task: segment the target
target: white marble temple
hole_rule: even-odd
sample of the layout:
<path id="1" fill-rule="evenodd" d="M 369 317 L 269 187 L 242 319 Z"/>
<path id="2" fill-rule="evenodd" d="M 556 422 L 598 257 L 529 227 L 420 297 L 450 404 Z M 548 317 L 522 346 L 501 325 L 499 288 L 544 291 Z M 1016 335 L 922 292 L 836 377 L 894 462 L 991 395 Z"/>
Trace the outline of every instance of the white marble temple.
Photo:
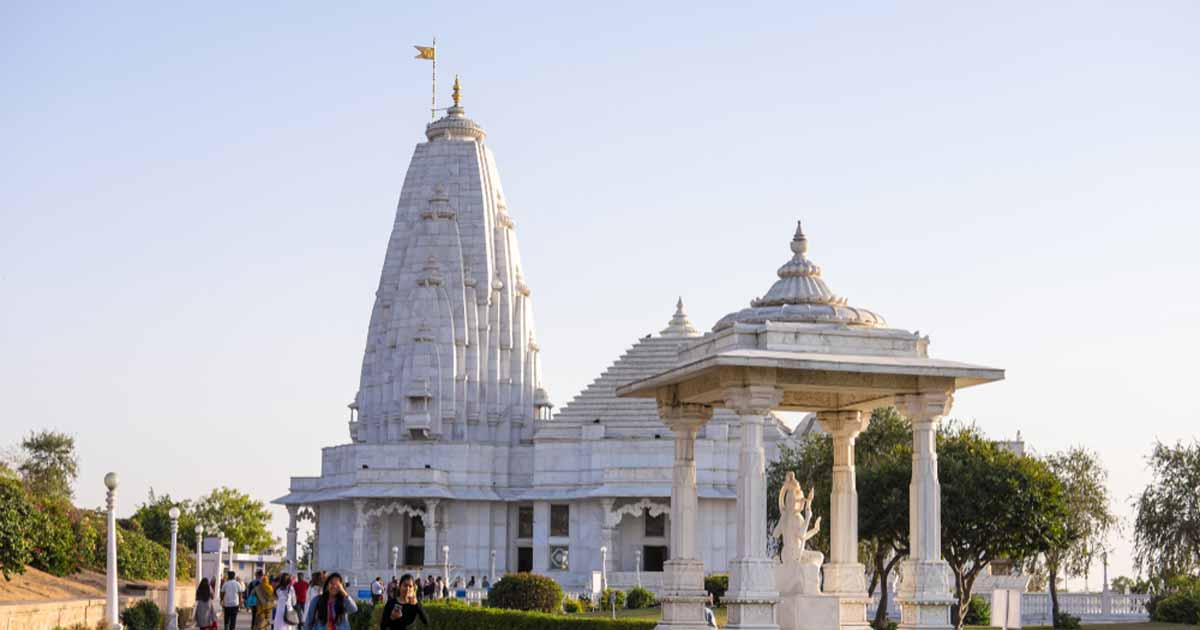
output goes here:
<path id="1" fill-rule="evenodd" d="M 457 104 L 426 129 L 427 141 L 417 145 L 405 177 L 367 331 L 359 389 L 350 406 L 349 441 L 323 449 L 319 477 L 293 477 L 289 493 L 275 502 L 289 506 L 292 533 L 299 519 L 313 520 L 317 528 L 316 566 L 342 572 L 359 584 L 391 573 L 392 547 L 399 547 L 400 565 L 410 571 L 441 570 L 443 545 L 448 546 L 452 575 L 487 575 L 493 551 L 497 573 L 531 569 L 554 577 L 570 590 L 583 590 L 600 564 L 600 546 L 608 546 L 608 569 L 617 581 L 634 578 L 640 555 L 645 586 L 663 591 L 663 568 L 679 536 L 671 515 L 676 440 L 652 400 L 617 398 L 616 387 L 673 367 L 681 344 L 699 337 L 680 300 L 664 330 L 641 338 L 551 419 L 550 399 L 544 390 L 530 288 L 522 267 L 515 226 L 484 131 Z M 696 500 L 689 513 L 696 524 L 689 552 L 706 572 L 726 571 L 734 554 L 736 486 L 741 437 L 736 413 L 720 408 L 697 434 L 693 446 Z M 791 433 L 776 417 L 768 415 L 762 431 L 763 452 L 768 459 Z"/>

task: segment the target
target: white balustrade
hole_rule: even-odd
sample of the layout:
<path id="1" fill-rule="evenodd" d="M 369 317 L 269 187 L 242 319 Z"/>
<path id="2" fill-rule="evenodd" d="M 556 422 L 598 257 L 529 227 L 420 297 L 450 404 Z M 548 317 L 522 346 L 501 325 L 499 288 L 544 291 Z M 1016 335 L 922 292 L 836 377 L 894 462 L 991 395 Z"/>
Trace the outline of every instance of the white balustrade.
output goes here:
<path id="1" fill-rule="evenodd" d="M 1081 593 L 1059 592 L 1059 611 L 1080 617 L 1083 623 L 1093 622 L 1148 621 L 1149 616 L 1145 606 L 1151 595 L 1139 594 L 1101 593 Z M 1022 625 L 1050 625 L 1052 608 L 1049 592 L 1030 592 L 1022 594 L 1021 613 Z M 899 610 L 893 593 L 889 593 L 888 618 L 899 619 Z M 879 605 L 879 595 L 876 591 L 868 608 L 868 617 L 872 619 Z M 981 597 L 991 605 L 991 593 L 976 593 Z"/>

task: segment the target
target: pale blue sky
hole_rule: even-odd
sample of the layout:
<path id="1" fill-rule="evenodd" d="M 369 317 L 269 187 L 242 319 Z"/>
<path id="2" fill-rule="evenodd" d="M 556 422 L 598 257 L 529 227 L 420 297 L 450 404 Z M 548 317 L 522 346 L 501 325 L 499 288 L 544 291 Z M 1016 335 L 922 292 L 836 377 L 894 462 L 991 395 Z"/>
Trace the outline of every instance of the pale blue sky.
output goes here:
<path id="1" fill-rule="evenodd" d="M 784 259 L 795 218 L 804 218 L 814 258 L 835 290 L 902 327 L 931 334 L 933 355 L 1007 368 L 1007 382 L 960 393 L 954 416 L 975 419 L 995 438 L 1021 433 L 1041 453 L 1080 443 L 1101 452 L 1119 513 L 1148 479 L 1142 460 L 1154 440 L 1194 439 L 1198 413 L 1190 400 L 1200 343 L 1196 240 L 1200 194 L 1200 4 L 1182 2 L 744 3 L 737 9 L 681 3 L 357 3 L 353 9 L 314 2 L 171 4 L 4 3 L 0 16 L 0 444 L 12 444 L 31 428 L 52 427 L 78 435 L 82 465 L 79 500 L 99 505 L 104 471 L 121 473 L 123 513 L 153 488 L 188 498 L 228 484 L 269 500 L 285 493 L 288 476 L 318 473 L 320 447 L 346 441 L 346 404 L 355 392 L 368 315 L 405 168 L 428 119 L 429 67 L 410 47 L 438 35 L 443 101 L 453 73 L 462 74 L 465 109 L 489 131 L 518 231 L 536 309 L 548 391 L 564 403 L 639 337 L 663 327 L 679 294 L 702 329 L 766 290 Z M 1129 571 L 1128 546 L 1118 540 L 1114 573 Z"/>

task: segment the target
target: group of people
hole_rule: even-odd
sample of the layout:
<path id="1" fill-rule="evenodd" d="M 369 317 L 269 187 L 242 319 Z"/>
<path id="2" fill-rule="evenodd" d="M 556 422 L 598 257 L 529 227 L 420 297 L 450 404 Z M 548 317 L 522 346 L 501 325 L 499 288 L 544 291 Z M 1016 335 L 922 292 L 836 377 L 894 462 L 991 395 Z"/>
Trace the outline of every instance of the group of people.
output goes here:
<path id="1" fill-rule="evenodd" d="M 488 590 L 491 586 L 487 575 L 483 576 L 481 582 L 477 584 L 475 576 L 470 576 L 464 585 L 462 576 L 458 576 L 448 585 L 442 576 L 427 575 L 423 580 L 418 577 L 413 578 L 417 591 L 418 599 L 425 600 L 448 599 L 452 592 L 463 588 L 470 589 L 480 588 Z M 381 577 L 376 577 L 371 586 L 372 602 L 377 603 L 382 601 L 385 593 L 391 594 L 398 586 L 403 577 L 399 578 L 393 577 L 390 583 L 385 586 Z"/>
<path id="2" fill-rule="evenodd" d="M 199 630 L 217 630 L 218 611 L 215 599 L 220 598 L 220 613 L 224 619 L 224 630 L 236 630 L 237 615 L 244 608 L 252 614 L 252 630 L 296 630 L 302 626 L 303 630 L 349 630 L 349 615 L 357 611 L 357 604 L 347 591 L 341 574 L 316 572 L 309 581 L 301 572 L 294 577 L 285 572 L 270 577 L 260 570 L 249 584 L 243 584 L 240 577 L 230 570 L 215 591 L 208 578 L 203 578 L 197 588 L 194 622 Z"/>
<path id="3" fill-rule="evenodd" d="M 236 630 L 237 619 L 242 609 L 251 612 L 253 630 L 349 630 L 349 615 L 357 610 L 355 599 L 348 593 L 342 576 L 337 573 L 315 572 L 308 581 L 302 572 L 293 577 L 286 571 L 272 577 L 259 570 L 248 584 L 243 584 L 241 577 L 229 570 L 216 587 L 208 578 L 203 578 L 197 587 L 195 598 L 194 623 L 199 630 L 218 630 L 219 617 L 224 619 L 223 630 Z M 441 576 L 428 575 L 423 579 L 407 573 L 385 585 L 379 576 L 371 584 L 372 601 L 377 604 L 386 599 L 380 630 L 406 630 L 419 619 L 428 626 L 428 620 L 420 602 L 450 598 L 452 590 L 481 588 L 488 589 L 491 585 L 487 575 L 478 583 L 473 575 L 465 583 L 460 575 L 449 583 Z"/>

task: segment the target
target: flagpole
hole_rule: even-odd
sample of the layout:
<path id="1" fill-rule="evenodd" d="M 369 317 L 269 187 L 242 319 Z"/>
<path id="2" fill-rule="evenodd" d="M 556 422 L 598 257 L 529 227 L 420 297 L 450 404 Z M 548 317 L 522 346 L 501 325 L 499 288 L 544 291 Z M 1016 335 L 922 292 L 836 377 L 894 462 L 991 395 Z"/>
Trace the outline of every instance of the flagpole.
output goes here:
<path id="1" fill-rule="evenodd" d="M 432 82 L 431 109 L 431 119 L 436 120 L 436 51 L 436 36 L 434 36 L 432 40 L 432 47 L 434 48 L 434 52 L 432 62 Z"/>

